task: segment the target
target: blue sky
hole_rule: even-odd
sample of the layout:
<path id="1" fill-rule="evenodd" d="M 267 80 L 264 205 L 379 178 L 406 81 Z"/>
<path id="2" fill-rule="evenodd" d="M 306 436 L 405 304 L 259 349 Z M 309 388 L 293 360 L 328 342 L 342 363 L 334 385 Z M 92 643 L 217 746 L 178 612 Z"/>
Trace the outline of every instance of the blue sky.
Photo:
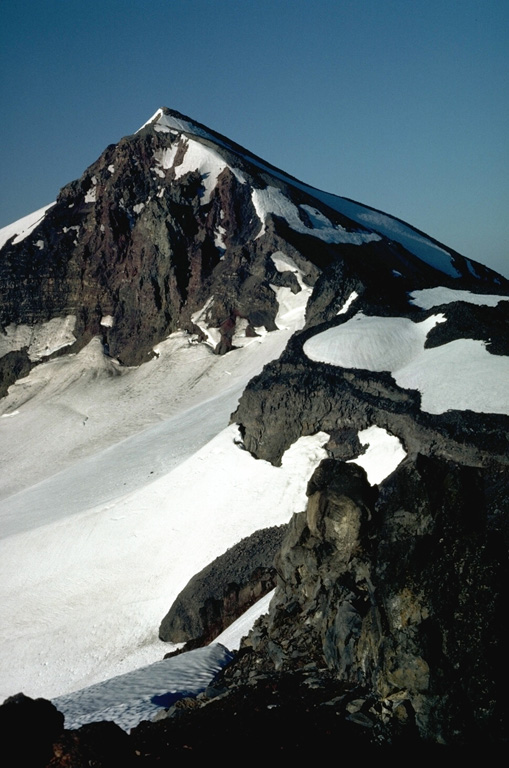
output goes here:
<path id="1" fill-rule="evenodd" d="M 79 176 L 107 145 L 134 131 L 162 105 L 177 109 L 240 143 L 268 161 L 316 187 L 351 198 L 396 215 L 458 251 L 509 275 L 509 3 L 503 0 L 147 0 L 0 0 L 0 60 L 2 119 L 0 123 L 0 227 L 52 201 L 64 184 Z"/>

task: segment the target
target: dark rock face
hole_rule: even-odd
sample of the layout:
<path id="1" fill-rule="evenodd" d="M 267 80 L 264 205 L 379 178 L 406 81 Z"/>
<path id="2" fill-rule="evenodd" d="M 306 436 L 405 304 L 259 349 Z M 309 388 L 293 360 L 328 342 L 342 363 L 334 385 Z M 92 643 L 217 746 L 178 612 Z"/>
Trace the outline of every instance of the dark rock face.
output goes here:
<path id="1" fill-rule="evenodd" d="M 224 673 L 227 678 L 245 682 L 252 674 L 324 667 L 345 684 L 372 698 L 372 711 L 387 728 L 400 724 L 402 712 L 423 739 L 444 744 L 485 743 L 502 739 L 507 727 L 507 673 L 503 662 L 504 634 L 503 630 L 508 578 L 507 533 L 507 475 L 498 468 L 483 470 L 423 457 L 403 464 L 380 489 L 379 494 L 366 482 L 362 468 L 330 459 L 323 461 L 309 482 L 307 511 L 294 516 L 277 562 L 279 585 L 268 616 L 262 618 L 245 643 L 252 649 L 236 674 L 235 664 Z"/>
<path id="2" fill-rule="evenodd" d="M 47 763 L 47 768 L 88 768 L 92 766 L 96 768 L 113 768 L 113 766 L 124 766 L 128 768 L 137 764 L 135 751 L 126 732 L 113 722 L 105 721 L 105 722 L 87 724 L 74 731 L 65 731 L 59 739 L 53 744 L 53 758 Z"/>
<path id="3" fill-rule="evenodd" d="M 194 647 L 208 644 L 258 600 L 275 587 L 276 573 L 273 563 L 276 554 L 280 548 L 286 527 L 280 526 L 267 529 L 261 529 L 228 550 L 200 572 L 194 576 L 178 597 L 161 623 L 159 635 L 162 640 L 178 643 L 192 641 Z"/>
<path id="4" fill-rule="evenodd" d="M 52 703 L 44 699 L 32 699 L 20 693 L 5 700 L 0 707 L 0 732 L 2 736 L 2 762 L 4 766 L 29 766 L 33 768 L 45 768 L 53 754 L 52 744 L 62 734 L 64 726 L 64 716 L 56 709 Z"/>

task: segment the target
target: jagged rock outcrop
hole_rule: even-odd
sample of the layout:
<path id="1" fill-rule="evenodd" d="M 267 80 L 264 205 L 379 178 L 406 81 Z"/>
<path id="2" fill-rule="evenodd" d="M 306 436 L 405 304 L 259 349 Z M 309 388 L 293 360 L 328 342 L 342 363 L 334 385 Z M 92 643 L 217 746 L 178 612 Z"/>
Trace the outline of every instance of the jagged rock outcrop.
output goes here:
<path id="1" fill-rule="evenodd" d="M 242 657 L 239 676 L 234 663 L 224 675 L 238 684 L 268 673 L 324 668 L 370 703 L 370 716 L 390 734 L 392 726 L 398 730 L 403 722 L 416 727 L 423 741 L 448 744 L 488 743 L 502 739 L 507 727 L 507 674 L 504 662 L 504 609 L 507 599 L 508 569 L 508 474 L 496 466 L 483 470 L 420 456 L 415 462 L 405 461 L 379 491 L 368 485 L 362 468 L 331 459 L 321 463 L 308 484 L 308 508 L 293 518 L 277 562 L 279 584 L 268 615 L 261 619 L 245 642 L 247 656 Z"/>
<path id="2" fill-rule="evenodd" d="M 276 554 L 280 549 L 286 527 L 280 526 L 260 530 L 232 547 L 194 576 L 178 596 L 161 623 L 159 631 L 160 639 L 175 643 L 186 642 L 194 647 L 208 644 L 258 600 L 274 588 L 276 579 L 276 571 L 273 564 Z"/>
<path id="3" fill-rule="evenodd" d="M 407 389 L 398 384 L 388 371 L 364 370 L 357 366 L 348 368 L 311 359 L 306 353 L 306 342 L 361 315 L 380 320 L 386 319 L 387 301 L 380 296 L 375 304 L 362 295 L 350 310 L 341 316 L 324 309 L 318 286 L 308 303 L 306 327 L 294 335 L 279 359 L 268 364 L 260 375 L 250 381 L 231 420 L 239 424 L 246 448 L 255 456 L 278 464 L 285 450 L 301 435 L 323 430 L 331 435 L 330 450 L 336 458 L 355 458 L 355 448 L 345 456 L 344 440 L 345 430 L 360 430 L 374 423 L 398 436 L 412 455 L 419 452 L 445 456 L 469 464 L 482 464 L 494 455 L 503 461 L 509 452 L 509 417 L 505 414 L 471 410 L 462 404 L 432 414 L 421 407 L 421 396 L 417 388 Z M 496 307 L 471 305 L 467 300 L 456 300 L 427 310 L 411 307 L 401 308 L 399 317 L 405 317 L 417 326 L 428 321 L 432 315 L 444 317 L 426 336 L 425 350 L 447 345 L 458 339 L 479 339 L 493 357 L 507 356 L 509 340 L 509 301 L 502 299 Z M 465 370 L 465 390 L 473 386 Z"/>

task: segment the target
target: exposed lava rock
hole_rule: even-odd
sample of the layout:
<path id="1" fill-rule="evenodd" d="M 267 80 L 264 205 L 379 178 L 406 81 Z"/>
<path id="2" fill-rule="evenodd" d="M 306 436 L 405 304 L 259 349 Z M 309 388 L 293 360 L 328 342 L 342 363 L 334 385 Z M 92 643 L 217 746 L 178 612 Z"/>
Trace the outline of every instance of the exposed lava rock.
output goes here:
<path id="1" fill-rule="evenodd" d="M 286 525 L 260 530 L 232 547 L 193 577 L 174 602 L 161 624 L 159 632 L 160 639 L 176 643 L 193 641 L 193 647 L 208 644 L 237 618 L 275 586 L 276 572 L 273 563 L 276 554 L 280 549 Z"/>
<path id="2" fill-rule="evenodd" d="M 358 466 L 330 460 L 323 461 L 309 482 L 307 511 L 294 515 L 278 561 L 278 587 L 268 615 L 261 618 L 245 643 L 253 651 L 223 672 L 225 679 L 239 684 L 265 673 L 295 671 L 311 665 L 331 671 L 337 680 L 369 692 L 381 720 L 390 730 L 391 712 L 403 704 L 423 740 L 454 745 L 492 743 L 505 738 L 509 716 L 506 697 L 508 678 L 503 659 L 505 641 L 504 618 L 509 571 L 507 532 L 508 488 L 507 473 L 495 466 L 483 470 L 420 456 L 415 462 L 405 461 L 381 487 L 378 497 Z"/>

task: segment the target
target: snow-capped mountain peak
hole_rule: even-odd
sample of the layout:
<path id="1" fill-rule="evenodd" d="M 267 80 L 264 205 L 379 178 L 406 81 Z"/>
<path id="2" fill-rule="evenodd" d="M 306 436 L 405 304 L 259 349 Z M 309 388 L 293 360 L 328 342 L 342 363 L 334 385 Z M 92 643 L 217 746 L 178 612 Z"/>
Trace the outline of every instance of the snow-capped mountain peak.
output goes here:
<path id="1" fill-rule="evenodd" d="M 164 650 L 157 634 L 171 642 L 179 632 L 194 643 L 212 636 L 274 585 L 277 573 L 251 556 L 265 556 L 275 526 L 291 524 L 279 560 L 285 574 L 265 628 L 249 642 L 261 668 L 292 669 L 293 659 L 306 668 L 306 653 L 339 679 L 360 680 L 377 702 L 401 695 L 423 733 L 436 735 L 430 712 L 439 698 L 447 708 L 457 669 L 480 669 L 459 633 L 451 651 L 454 621 L 474 622 L 478 638 L 500 631 L 496 610 L 480 609 L 503 559 L 491 538 L 503 539 L 509 420 L 508 281 L 392 216 L 304 184 L 207 127 L 163 107 L 134 134 L 107 148 L 80 178 L 63 187 L 55 203 L 5 229 L 0 256 L 0 436 L 4 466 L 0 484 L 2 625 L 1 652 L 3 694 L 60 695 L 160 659 Z M 478 526 L 464 508 L 467 487 L 483 515 Z M 178 597 L 182 610 L 175 621 L 158 626 Z M 458 587 L 454 600 L 440 591 L 447 580 Z M 490 687 L 487 673 L 478 688 Z"/>

